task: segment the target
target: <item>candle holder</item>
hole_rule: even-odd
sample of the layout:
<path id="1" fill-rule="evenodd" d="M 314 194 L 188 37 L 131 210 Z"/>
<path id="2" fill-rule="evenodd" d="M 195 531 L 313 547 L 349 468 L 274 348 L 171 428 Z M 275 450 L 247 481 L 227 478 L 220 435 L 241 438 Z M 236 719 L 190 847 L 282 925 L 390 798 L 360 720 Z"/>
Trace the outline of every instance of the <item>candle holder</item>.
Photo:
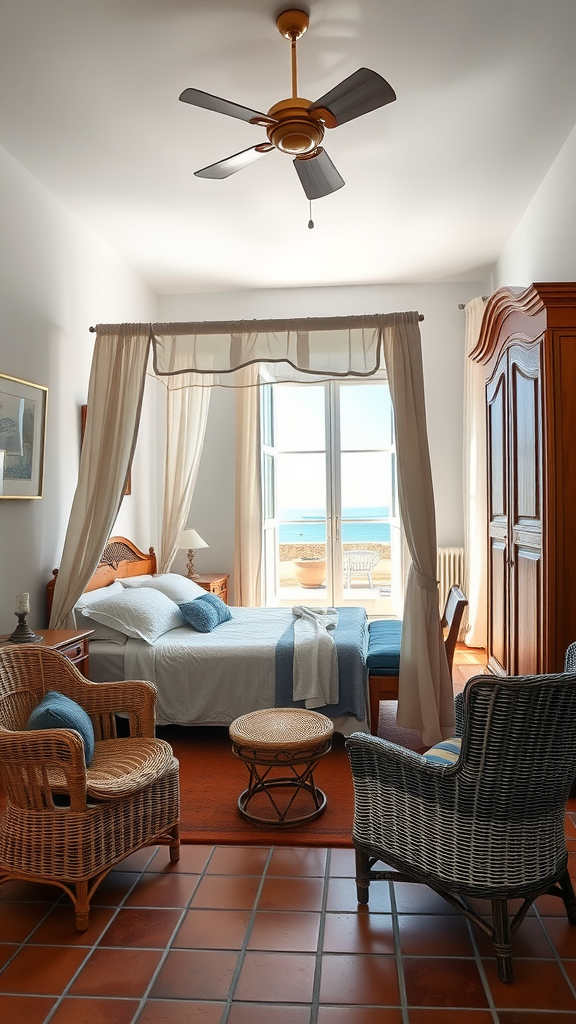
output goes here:
<path id="1" fill-rule="evenodd" d="M 13 633 L 9 636 L 8 641 L 12 643 L 20 643 L 41 642 L 43 637 L 34 633 L 27 622 L 27 612 L 14 612 L 18 619 L 18 624 Z"/>

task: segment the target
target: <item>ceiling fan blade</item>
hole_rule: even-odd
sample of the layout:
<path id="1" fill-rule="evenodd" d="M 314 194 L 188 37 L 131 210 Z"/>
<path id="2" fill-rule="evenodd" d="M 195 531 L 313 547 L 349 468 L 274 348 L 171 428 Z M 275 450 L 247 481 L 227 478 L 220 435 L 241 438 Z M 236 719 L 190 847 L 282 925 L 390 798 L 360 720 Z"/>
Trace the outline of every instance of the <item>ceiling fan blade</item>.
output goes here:
<path id="1" fill-rule="evenodd" d="M 194 172 L 196 176 L 213 179 L 223 179 L 233 174 L 254 162 L 266 153 L 276 148 L 267 142 L 240 152 L 223 160 Z"/>
<path id="2" fill-rule="evenodd" d="M 334 126 L 327 121 L 327 127 L 333 127 L 345 123 L 377 108 L 396 100 L 396 93 L 386 80 L 377 73 L 366 68 L 360 68 L 334 88 L 319 99 L 309 108 L 308 113 L 317 117 L 321 111 L 326 110 L 331 114 L 336 122 Z"/>
<path id="3" fill-rule="evenodd" d="M 346 184 L 324 149 L 320 146 L 316 155 L 311 157 L 294 159 L 294 164 L 304 190 L 309 200 L 317 199 L 334 192 Z"/>
<path id="4" fill-rule="evenodd" d="M 187 88 L 179 95 L 179 100 L 198 106 L 247 121 L 262 124 L 276 123 L 276 119 L 269 117 L 268 115 L 194 88 Z"/>

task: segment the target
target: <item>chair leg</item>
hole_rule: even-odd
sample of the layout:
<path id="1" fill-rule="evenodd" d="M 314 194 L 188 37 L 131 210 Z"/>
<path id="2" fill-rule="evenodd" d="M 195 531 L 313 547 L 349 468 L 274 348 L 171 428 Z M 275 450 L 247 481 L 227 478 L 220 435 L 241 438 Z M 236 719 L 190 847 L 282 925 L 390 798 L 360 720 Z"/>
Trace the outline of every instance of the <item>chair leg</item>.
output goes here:
<path id="1" fill-rule="evenodd" d="M 369 886 L 370 882 L 369 875 L 369 857 L 364 851 L 357 847 L 355 847 L 357 903 L 365 905 L 369 903 Z"/>
<path id="2" fill-rule="evenodd" d="M 89 914 L 88 885 L 88 881 L 76 882 L 75 888 L 76 896 L 75 910 L 76 918 L 76 927 L 78 931 L 86 931 L 89 924 Z"/>
<path id="3" fill-rule="evenodd" d="M 180 858 L 180 847 L 179 826 L 177 822 L 171 831 L 172 840 L 169 845 L 170 861 L 174 863 L 178 862 Z"/>
<path id="4" fill-rule="evenodd" d="M 571 924 L 576 924 L 576 895 L 575 895 L 568 869 L 565 870 L 557 881 L 562 891 L 562 895 L 564 902 L 568 919 Z"/>
<path id="5" fill-rule="evenodd" d="M 509 983 L 513 981 L 512 957 L 512 938 L 508 910 L 508 904 L 506 900 L 495 899 L 491 901 L 492 906 L 494 937 L 493 942 L 497 961 L 498 977 L 503 983 Z"/>

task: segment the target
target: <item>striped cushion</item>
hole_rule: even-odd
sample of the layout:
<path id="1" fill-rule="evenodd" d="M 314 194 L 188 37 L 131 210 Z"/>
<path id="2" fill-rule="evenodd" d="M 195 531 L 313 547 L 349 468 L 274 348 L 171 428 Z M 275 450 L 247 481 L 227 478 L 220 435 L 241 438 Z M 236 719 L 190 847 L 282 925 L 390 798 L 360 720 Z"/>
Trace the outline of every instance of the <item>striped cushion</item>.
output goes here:
<path id="1" fill-rule="evenodd" d="M 424 759 L 432 763 L 440 764 L 445 766 L 448 764 L 456 762 L 459 756 L 461 747 L 461 737 L 455 737 L 443 741 L 431 748 L 422 755 Z"/>

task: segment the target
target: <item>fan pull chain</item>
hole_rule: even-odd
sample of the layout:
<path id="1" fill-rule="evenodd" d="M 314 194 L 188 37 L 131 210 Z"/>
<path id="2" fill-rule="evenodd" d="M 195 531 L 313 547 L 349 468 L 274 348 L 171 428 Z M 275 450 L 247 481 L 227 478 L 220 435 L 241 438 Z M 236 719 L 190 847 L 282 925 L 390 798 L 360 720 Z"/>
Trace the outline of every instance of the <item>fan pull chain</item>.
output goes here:
<path id="1" fill-rule="evenodd" d="M 314 226 L 314 222 L 312 218 L 312 202 L 310 199 L 309 204 L 309 206 L 310 218 L 308 222 L 308 227 L 309 229 L 313 229 L 315 225 Z"/>

